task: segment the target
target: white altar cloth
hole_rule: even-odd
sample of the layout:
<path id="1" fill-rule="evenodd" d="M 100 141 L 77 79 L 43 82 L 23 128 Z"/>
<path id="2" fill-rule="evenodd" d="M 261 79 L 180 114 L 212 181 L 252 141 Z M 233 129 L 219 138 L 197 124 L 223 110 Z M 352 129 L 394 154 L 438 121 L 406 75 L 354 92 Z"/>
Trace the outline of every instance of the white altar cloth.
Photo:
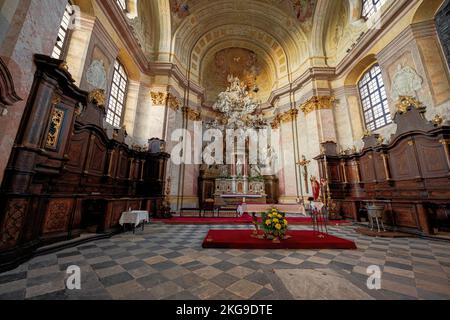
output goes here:
<path id="1" fill-rule="evenodd" d="M 143 222 L 148 222 L 149 220 L 149 213 L 146 211 L 142 211 L 134 210 L 136 211 L 123 212 L 119 221 L 119 223 L 122 227 L 125 224 L 132 224 L 135 226 L 137 226 Z"/>

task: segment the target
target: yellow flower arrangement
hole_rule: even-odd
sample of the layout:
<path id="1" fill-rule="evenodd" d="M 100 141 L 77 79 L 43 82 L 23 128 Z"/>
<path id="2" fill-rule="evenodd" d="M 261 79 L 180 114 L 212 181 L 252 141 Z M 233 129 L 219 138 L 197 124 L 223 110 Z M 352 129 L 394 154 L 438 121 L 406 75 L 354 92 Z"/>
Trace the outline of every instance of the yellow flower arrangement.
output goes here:
<path id="1" fill-rule="evenodd" d="M 262 224 L 262 228 L 264 231 L 266 238 L 277 240 L 278 239 L 284 239 L 287 231 L 288 223 L 287 219 L 285 218 L 285 214 L 280 212 L 274 208 L 263 214 L 262 219 L 263 223 Z"/>

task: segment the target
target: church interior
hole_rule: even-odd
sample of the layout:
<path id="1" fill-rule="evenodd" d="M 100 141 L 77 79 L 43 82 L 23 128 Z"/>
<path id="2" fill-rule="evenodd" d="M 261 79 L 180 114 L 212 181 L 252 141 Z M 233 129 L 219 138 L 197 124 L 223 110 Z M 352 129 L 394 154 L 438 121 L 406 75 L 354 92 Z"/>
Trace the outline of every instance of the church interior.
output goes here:
<path id="1" fill-rule="evenodd" d="M 47 300 L 137 300 L 450 300 L 450 0 L 0 0 L 0 300 L 42 299 Z"/>

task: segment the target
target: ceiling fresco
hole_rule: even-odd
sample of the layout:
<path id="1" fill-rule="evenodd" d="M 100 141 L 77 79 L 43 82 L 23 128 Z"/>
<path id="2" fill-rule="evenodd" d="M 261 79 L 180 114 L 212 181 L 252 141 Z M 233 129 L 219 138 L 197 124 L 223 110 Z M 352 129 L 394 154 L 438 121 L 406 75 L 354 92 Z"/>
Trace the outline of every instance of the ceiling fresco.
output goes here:
<path id="1" fill-rule="evenodd" d="M 238 77 L 246 85 L 246 89 L 255 98 L 261 100 L 267 99 L 271 91 L 272 82 L 267 65 L 262 61 L 260 61 L 259 56 L 254 52 L 250 50 L 241 48 L 226 48 L 216 53 L 211 60 L 206 62 L 206 66 L 202 80 L 202 84 L 205 88 L 207 92 L 207 101 L 210 103 L 216 99 L 218 94 L 226 89 L 229 84 L 228 80 L 228 76 Z"/>

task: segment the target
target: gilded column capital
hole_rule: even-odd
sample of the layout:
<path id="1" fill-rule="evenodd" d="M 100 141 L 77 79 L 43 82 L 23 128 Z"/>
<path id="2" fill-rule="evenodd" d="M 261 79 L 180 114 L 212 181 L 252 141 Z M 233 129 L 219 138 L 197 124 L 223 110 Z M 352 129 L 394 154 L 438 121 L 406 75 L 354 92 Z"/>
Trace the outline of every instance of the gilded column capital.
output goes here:
<path id="1" fill-rule="evenodd" d="M 306 115 L 314 111 L 321 110 L 332 109 L 333 105 L 335 101 L 335 97 L 329 96 L 313 96 L 300 107 L 301 111 Z"/>
<path id="2" fill-rule="evenodd" d="M 151 97 L 153 105 L 165 105 L 168 97 L 168 94 L 163 92 L 155 92 L 153 91 L 149 94 L 151 94 Z"/>
<path id="3" fill-rule="evenodd" d="M 185 114 L 190 121 L 199 121 L 201 118 L 201 113 L 189 107 L 184 107 L 182 108 L 183 114 Z"/>
<path id="4" fill-rule="evenodd" d="M 173 110 L 176 111 L 178 111 L 180 107 L 181 104 L 179 99 L 175 96 L 169 93 L 167 98 L 168 100 L 168 107 Z"/>
<path id="5" fill-rule="evenodd" d="M 154 91 L 150 92 L 153 105 L 160 105 L 158 106 L 164 105 L 164 107 L 167 103 L 167 106 L 171 109 L 177 112 L 180 108 L 181 103 L 179 99 L 175 96 L 169 93 Z"/>
<path id="6" fill-rule="evenodd" d="M 299 112 L 298 109 L 291 109 L 281 114 L 278 114 L 273 120 L 271 125 L 273 129 L 277 129 L 279 128 L 281 123 L 294 121 Z"/>

